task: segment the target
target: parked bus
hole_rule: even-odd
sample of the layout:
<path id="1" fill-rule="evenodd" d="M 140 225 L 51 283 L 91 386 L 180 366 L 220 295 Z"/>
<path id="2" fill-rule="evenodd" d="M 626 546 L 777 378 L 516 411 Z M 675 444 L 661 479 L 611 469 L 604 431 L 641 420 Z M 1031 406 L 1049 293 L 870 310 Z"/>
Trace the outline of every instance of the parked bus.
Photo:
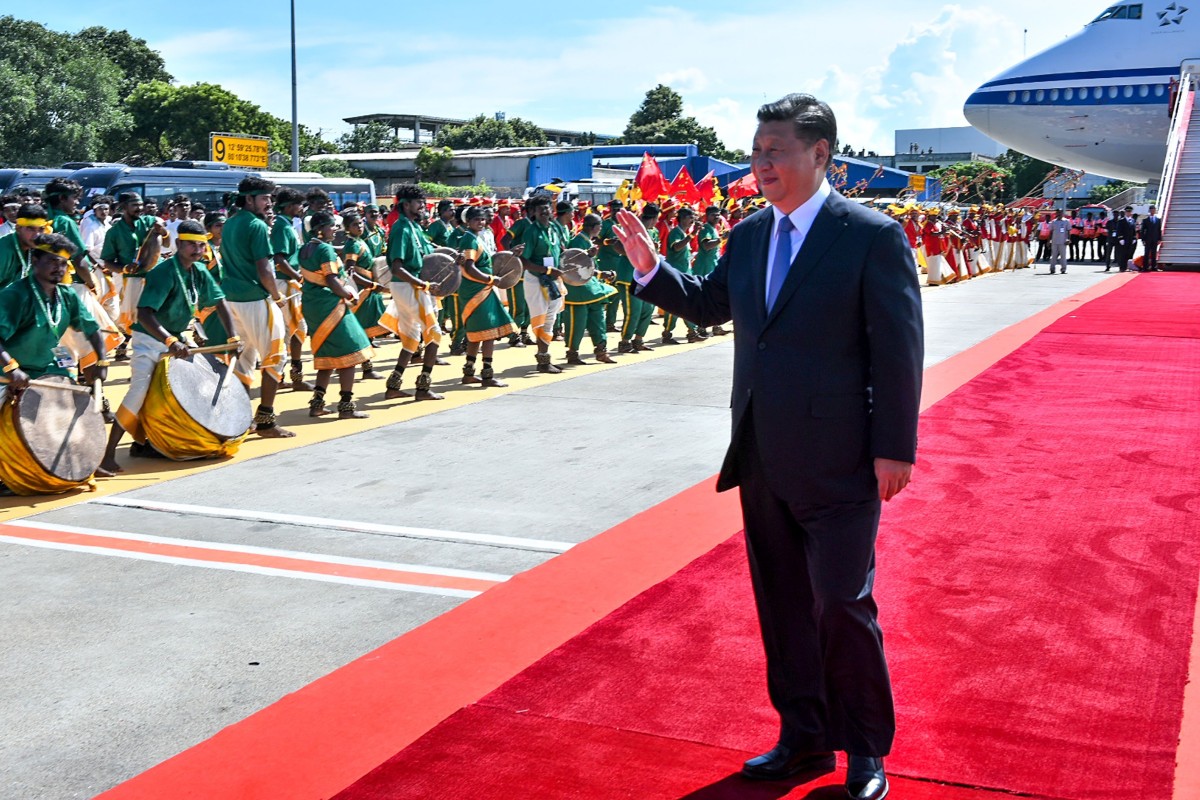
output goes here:
<path id="1" fill-rule="evenodd" d="M 64 177 L 72 174 L 73 169 L 48 169 L 32 168 L 30 169 L 0 169 L 0 195 L 18 194 L 23 190 L 35 190 L 40 192 L 50 180 L 56 177 Z"/>
<path id="2" fill-rule="evenodd" d="M 248 175 L 259 174 L 281 186 L 289 186 L 304 192 L 320 187 L 329 193 L 337 210 L 352 202 L 375 202 L 374 183 L 368 179 L 340 178 L 326 178 L 318 173 L 264 172 L 233 168 L 217 162 L 168 162 L 161 167 L 131 167 L 119 164 L 81 169 L 70 175 L 84 187 L 84 199 L 103 194 L 115 196 L 124 191 L 135 191 L 145 199 L 158 201 L 159 205 L 178 194 L 185 194 L 210 210 L 223 207 L 223 198 L 227 193 L 236 191 L 238 183 Z"/>

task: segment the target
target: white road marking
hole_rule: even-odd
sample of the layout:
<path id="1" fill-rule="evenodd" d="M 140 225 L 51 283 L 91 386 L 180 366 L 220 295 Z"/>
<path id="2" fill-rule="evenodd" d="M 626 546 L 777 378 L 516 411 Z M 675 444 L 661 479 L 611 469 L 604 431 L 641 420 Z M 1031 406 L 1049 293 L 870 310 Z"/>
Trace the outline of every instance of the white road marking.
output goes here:
<path id="1" fill-rule="evenodd" d="M 571 543 L 495 535 L 398 526 L 260 511 L 252 511 L 112 496 L 85 501 L 89 503 L 191 515 L 319 528 L 345 531 L 478 544 L 556 553 L 565 552 L 573 547 Z"/>
<path id="2" fill-rule="evenodd" d="M 18 520 L 4 524 L 8 526 L 56 531 L 85 535 L 178 546 L 217 551 L 270 556 L 320 563 L 364 567 L 431 575 L 463 578 L 497 582 L 505 582 L 513 576 L 503 574 L 365 559 L 308 553 L 255 546 L 175 538 L 90 528 L 25 520 Z"/>
<path id="3" fill-rule="evenodd" d="M 251 565 L 190 559 L 83 545 L 43 541 L 0 535 L 0 542 L 51 549 L 79 552 L 171 564 L 272 576 L 286 577 L 347 585 L 367 587 L 468 599 L 478 596 L 481 592 L 447 588 L 433 587 L 287 570 Z"/>

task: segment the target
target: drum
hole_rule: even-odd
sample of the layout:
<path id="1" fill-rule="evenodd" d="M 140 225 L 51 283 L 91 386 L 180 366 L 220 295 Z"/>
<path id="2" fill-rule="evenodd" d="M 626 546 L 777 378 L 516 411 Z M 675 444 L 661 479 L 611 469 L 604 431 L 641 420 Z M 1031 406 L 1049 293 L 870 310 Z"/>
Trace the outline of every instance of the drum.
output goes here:
<path id="1" fill-rule="evenodd" d="M 459 254 L 459 251 L 453 248 L 446 246 L 436 246 L 432 252 L 450 256 L 452 258 L 457 258 Z"/>
<path id="2" fill-rule="evenodd" d="M 5 455 L 0 460 L 0 482 L 17 495 L 30 495 L 63 493 L 89 484 L 103 457 L 107 435 L 105 425 L 88 393 L 30 385 L 14 400 L 12 393 L 5 393 L 5 400 L 0 405 L 0 451 Z M 44 376 L 37 382 L 60 383 L 66 387 L 75 388 L 70 379 L 62 376 Z"/>
<path id="3" fill-rule="evenodd" d="M 420 278 L 431 284 L 430 292 L 436 297 L 446 297 L 456 292 L 462 280 L 461 269 L 456 262 L 457 252 L 453 257 L 443 253 L 436 252 L 424 256 Z"/>
<path id="4" fill-rule="evenodd" d="M 492 269 L 496 279 L 495 286 L 503 290 L 507 290 L 514 287 L 520 281 L 523 274 L 524 268 L 520 258 L 508 251 L 502 251 L 495 254 L 492 258 Z"/>
<path id="5" fill-rule="evenodd" d="M 379 256 L 374 259 L 372 266 L 372 272 L 375 281 L 381 285 L 386 286 L 391 282 L 392 276 L 391 270 L 386 256 Z"/>
<path id="6" fill-rule="evenodd" d="M 596 271 L 594 261 L 586 251 L 576 248 L 568 248 L 563 251 L 560 262 L 563 275 L 563 280 L 567 285 L 576 286 L 584 286 L 594 276 Z"/>
<path id="7" fill-rule="evenodd" d="M 230 367 L 209 354 L 194 354 L 187 359 L 163 358 L 156 366 L 141 414 L 141 422 L 148 438 L 155 448 L 169 458 L 177 461 L 234 455 L 247 435 L 253 419 L 250 397 Z"/>

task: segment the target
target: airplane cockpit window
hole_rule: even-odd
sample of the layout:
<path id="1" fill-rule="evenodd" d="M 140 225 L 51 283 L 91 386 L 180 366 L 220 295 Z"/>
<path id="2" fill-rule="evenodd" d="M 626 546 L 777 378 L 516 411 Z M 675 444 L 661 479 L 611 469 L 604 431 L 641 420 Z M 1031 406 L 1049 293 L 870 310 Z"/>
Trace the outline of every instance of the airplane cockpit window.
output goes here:
<path id="1" fill-rule="evenodd" d="M 1092 23 L 1110 19 L 1127 19 L 1130 15 L 1131 6 L 1120 5 L 1110 7 L 1100 14 Z M 1133 18 L 1140 18 L 1141 14 L 1141 5 L 1131 7 L 1137 9 L 1137 17 Z"/>
<path id="2" fill-rule="evenodd" d="M 1143 6 L 1140 4 L 1133 4 L 1128 7 L 1128 19 L 1142 19 L 1142 10 Z"/>

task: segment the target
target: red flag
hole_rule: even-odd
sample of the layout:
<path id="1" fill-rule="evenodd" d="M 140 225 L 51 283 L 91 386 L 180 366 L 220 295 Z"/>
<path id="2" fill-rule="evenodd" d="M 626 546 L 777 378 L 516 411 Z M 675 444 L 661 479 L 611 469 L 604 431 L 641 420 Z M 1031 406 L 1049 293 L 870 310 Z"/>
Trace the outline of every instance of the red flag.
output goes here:
<path id="1" fill-rule="evenodd" d="M 701 180 L 697 185 L 697 190 L 700 201 L 707 205 L 712 205 L 717 186 L 714 172 L 710 170 Z"/>
<path id="2" fill-rule="evenodd" d="M 734 198 L 746 197 L 756 195 L 760 193 L 756 177 L 752 172 L 729 184 L 727 188 L 727 193 L 729 197 Z"/>
<path id="3" fill-rule="evenodd" d="M 670 194 L 681 199 L 685 203 L 691 205 L 700 201 L 700 194 L 685 164 L 680 170 L 670 187 Z"/>
<path id="4" fill-rule="evenodd" d="M 660 196 L 669 195 L 671 191 L 670 185 L 667 181 L 661 169 L 654 158 L 646 151 L 634 181 L 635 185 L 640 189 L 643 199 L 649 202 L 656 202 Z"/>

